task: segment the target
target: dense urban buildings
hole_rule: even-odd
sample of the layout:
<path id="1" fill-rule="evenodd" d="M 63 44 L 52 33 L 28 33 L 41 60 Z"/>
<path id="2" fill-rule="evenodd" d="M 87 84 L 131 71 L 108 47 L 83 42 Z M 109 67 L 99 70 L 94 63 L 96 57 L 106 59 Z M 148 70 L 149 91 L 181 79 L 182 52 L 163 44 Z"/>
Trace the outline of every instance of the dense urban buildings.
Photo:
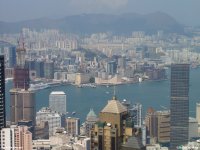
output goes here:
<path id="1" fill-rule="evenodd" d="M 178 146 L 187 144 L 188 140 L 189 112 L 189 64 L 172 64 L 171 67 L 171 92 L 170 111 L 171 115 L 170 122 L 171 129 L 170 136 L 170 148 L 172 149 L 176 149 L 177 147 Z"/>
<path id="2" fill-rule="evenodd" d="M 199 51 L 200 35 L 198 30 L 191 30 L 191 36 L 183 35 L 176 33 L 165 33 L 161 30 L 156 33 L 146 33 L 143 31 L 134 31 L 128 35 L 116 35 L 110 32 L 102 33 L 94 33 L 86 35 L 77 35 L 69 33 L 65 33 L 55 29 L 34 30 L 26 28 L 21 30 L 23 36 L 19 41 L 17 48 L 16 47 L 18 34 L 10 34 L 0 35 L 0 54 L 4 55 L 4 64 L 1 60 L 1 67 L 5 66 L 6 83 L 13 78 L 14 87 L 10 91 L 10 116 L 7 128 L 5 128 L 5 107 L 4 101 L 0 105 L 0 110 L 4 111 L 3 117 L 4 121 L 0 127 L 9 135 L 13 135 L 19 126 L 24 126 L 28 130 L 27 134 L 31 133 L 33 141 L 33 148 L 60 149 L 76 149 L 87 150 L 91 149 L 108 150 L 113 149 L 118 150 L 153 149 L 161 150 L 168 149 L 162 145 L 171 145 L 172 150 L 177 146 L 187 144 L 188 139 L 195 140 L 199 137 L 198 132 L 200 120 L 200 105 L 196 104 L 196 119 L 189 117 L 189 100 L 188 96 L 189 88 L 189 64 L 175 64 L 181 62 L 191 64 L 191 68 L 196 68 L 200 63 L 200 55 Z M 61 90 L 60 86 L 70 84 L 78 88 L 86 88 L 90 91 L 89 87 L 99 90 L 98 85 L 104 85 L 106 90 L 103 94 L 110 94 L 112 85 L 137 83 L 149 80 L 154 81 L 166 80 L 171 63 L 173 63 L 171 67 L 171 102 L 170 111 L 162 106 L 162 110 L 157 110 L 151 109 L 147 110 L 143 110 L 142 104 L 138 103 L 132 90 L 133 95 L 129 100 L 118 101 L 115 95 L 97 116 L 91 108 L 84 121 L 80 116 L 85 113 L 81 111 L 79 105 L 75 109 L 70 108 L 72 103 L 71 92 L 69 98 L 70 106 L 66 101 L 66 96 L 64 87 L 61 92 L 56 90 Z M 45 102 L 49 100 L 48 108 L 42 108 L 35 114 L 36 105 L 37 91 L 46 89 L 48 96 L 44 98 Z M 4 86 L 3 68 L 0 67 L 2 78 L 0 78 L 2 82 L 0 92 L 3 92 Z M 5 94 L 0 94 L 0 101 L 5 99 Z M 85 106 L 90 107 L 90 104 L 86 103 Z M 10 124 L 18 127 L 9 127 Z M 149 94 L 144 92 L 142 88 L 142 94 Z M 94 108 L 100 110 L 95 104 Z M 146 116 L 142 114 L 147 111 Z M 10 42 L 11 43 L 3 42 L 1 40 Z M 145 99 L 151 102 L 152 99 Z"/>
<path id="3" fill-rule="evenodd" d="M 2 128 L 6 127 L 6 113 L 5 106 L 6 108 L 5 104 L 6 106 L 5 93 L 5 82 L 4 67 L 4 56 L 2 55 L 0 55 L 0 133 Z M 1 139 L 1 133 L 0 135 L 0 141 Z M 0 142 L 0 147 L 1 145 L 1 140 Z"/>

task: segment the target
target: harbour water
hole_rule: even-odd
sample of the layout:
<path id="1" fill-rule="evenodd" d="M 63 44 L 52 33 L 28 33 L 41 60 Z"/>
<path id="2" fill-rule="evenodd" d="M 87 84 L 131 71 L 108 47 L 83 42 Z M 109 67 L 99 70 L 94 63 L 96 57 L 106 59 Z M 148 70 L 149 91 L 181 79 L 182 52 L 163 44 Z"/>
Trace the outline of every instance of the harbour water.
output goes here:
<path id="1" fill-rule="evenodd" d="M 66 86 L 61 86 L 40 90 L 36 92 L 36 112 L 42 107 L 48 106 L 49 94 L 53 91 L 64 91 L 67 96 L 67 109 L 69 116 L 73 111 L 77 113 L 73 116 L 80 118 L 83 122 L 85 119 L 87 114 L 92 107 L 97 115 L 107 103 L 108 100 L 112 98 L 113 94 L 113 86 L 108 87 L 104 86 L 97 86 L 96 88 L 86 87 L 82 88 L 78 88 L 72 85 L 64 85 Z M 143 106 L 143 114 L 145 114 L 147 108 L 152 107 L 157 110 L 161 110 L 165 107 L 169 110 L 170 102 L 170 80 L 164 80 L 162 81 L 147 81 L 135 84 L 131 84 L 121 85 L 116 86 L 116 94 L 118 99 L 121 100 L 125 99 L 129 100 L 133 103 L 140 102 Z M 195 116 L 196 107 L 195 106 L 197 102 L 200 102 L 200 68 L 195 69 L 191 69 L 190 74 L 190 116 L 196 117 Z M 6 85 L 6 107 L 7 117 L 9 120 L 9 103 L 10 105 L 9 89 L 12 88 L 12 83 L 10 80 Z"/>

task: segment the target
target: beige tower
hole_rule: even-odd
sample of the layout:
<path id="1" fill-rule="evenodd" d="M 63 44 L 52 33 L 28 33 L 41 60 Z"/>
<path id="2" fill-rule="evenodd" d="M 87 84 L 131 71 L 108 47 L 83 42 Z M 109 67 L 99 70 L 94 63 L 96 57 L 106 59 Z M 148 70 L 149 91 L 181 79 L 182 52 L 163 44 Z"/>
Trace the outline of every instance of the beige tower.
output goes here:
<path id="1" fill-rule="evenodd" d="M 113 99 L 108 101 L 108 103 L 100 113 L 99 116 L 99 120 L 94 126 L 91 130 L 91 150 L 97 150 L 95 149 L 102 150 L 120 150 L 122 145 L 126 143 L 129 137 L 131 137 L 138 134 L 134 127 L 133 123 L 129 117 L 127 109 L 117 100 L 115 96 L 112 98 Z"/>
<path id="2" fill-rule="evenodd" d="M 10 116 L 11 124 L 17 124 L 18 122 L 19 121 L 24 120 L 28 121 L 31 120 L 33 121 L 33 125 L 35 125 L 35 93 L 31 91 L 28 91 L 20 89 L 11 89 L 10 92 Z"/>

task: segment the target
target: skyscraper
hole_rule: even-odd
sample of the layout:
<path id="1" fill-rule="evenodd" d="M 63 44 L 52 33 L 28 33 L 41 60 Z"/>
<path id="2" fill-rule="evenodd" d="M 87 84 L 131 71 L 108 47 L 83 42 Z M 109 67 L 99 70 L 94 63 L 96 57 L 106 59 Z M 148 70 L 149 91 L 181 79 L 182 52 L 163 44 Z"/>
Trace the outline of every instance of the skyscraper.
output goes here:
<path id="1" fill-rule="evenodd" d="M 142 125 L 142 104 L 138 103 L 134 104 L 131 110 L 128 110 L 132 113 L 134 125 L 138 126 L 136 127 L 141 127 Z"/>
<path id="2" fill-rule="evenodd" d="M 5 83 L 4 68 L 4 56 L 2 55 L 0 55 L 0 130 L 4 127 L 5 127 L 6 123 L 6 119 L 5 116 L 6 118 L 5 111 L 6 113 L 5 108 Z"/>
<path id="3" fill-rule="evenodd" d="M 172 64 L 171 67 L 171 100 L 170 105 L 171 117 L 170 124 L 171 128 L 170 137 L 170 145 L 171 149 L 176 149 L 176 146 L 178 146 L 186 144 L 188 141 L 188 129 L 189 123 L 188 125 L 189 119 L 189 64 Z"/>
<path id="4" fill-rule="evenodd" d="M 139 140 L 140 136 L 140 132 L 135 128 L 133 122 L 128 113 L 128 112 L 127 108 L 118 101 L 114 95 L 113 99 L 108 101 L 108 103 L 100 113 L 99 116 L 99 120 L 94 126 L 91 130 L 91 135 L 90 133 L 91 141 L 91 149 L 93 150 L 97 149 L 102 150 L 120 150 L 123 146 L 125 150 L 127 146 L 129 147 L 126 143 L 129 138 L 133 138 Z M 134 146 L 136 146 L 137 145 L 132 145 L 130 149 L 133 148 L 134 150 Z M 143 146 L 138 149 L 144 149 L 145 147 Z"/>
<path id="5" fill-rule="evenodd" d="M 51 93 L 49 97 L 49 107 L 50 107 L 52 111 L 54 111 L 65 114 L 66 112 L 66 94 L 62 91 L 55 91 L 51 92 Z"/>
<path id="6" fill-rule="evenodd" d="M 23 120 L 30 121 L 30 119 L 33 123 L 34 126 L 35 124 L 35 93 L 31 91 L 27 91 L 20 89 L 11 89 L 10 92 L 10 114 L 11 124 L 17 124 L 19 120 L 20 121 Z"/>

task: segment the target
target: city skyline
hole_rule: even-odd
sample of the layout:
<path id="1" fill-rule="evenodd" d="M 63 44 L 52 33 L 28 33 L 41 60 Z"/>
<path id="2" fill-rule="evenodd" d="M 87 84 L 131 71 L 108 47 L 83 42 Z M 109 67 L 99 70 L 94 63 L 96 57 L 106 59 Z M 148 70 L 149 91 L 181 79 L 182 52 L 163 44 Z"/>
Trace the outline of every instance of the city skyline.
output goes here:
<path id="1" fill-rule="evenodd" d="M 200 117 L 199 88 L 200 82 L 199 78 L 200 68 L 200 26 L 199 11 L 200 1 L 188 0 L 177 1 L 171 0 L 156 0 L 152 1 L 144 0 L 61 0 L 57 1 L 51 0 L 22 0 L 18 2 L 8 0 L 0 2 L 0 149 L 20 147 L 27 150 L 38 149 L 44 149 L 107 150 L 150 150 L 154 149 L 161 150 L 174 150 L 181 146 L 195 146 L 200 147 Z M 196 114 L 194 110 L 196 106 Z"/>

